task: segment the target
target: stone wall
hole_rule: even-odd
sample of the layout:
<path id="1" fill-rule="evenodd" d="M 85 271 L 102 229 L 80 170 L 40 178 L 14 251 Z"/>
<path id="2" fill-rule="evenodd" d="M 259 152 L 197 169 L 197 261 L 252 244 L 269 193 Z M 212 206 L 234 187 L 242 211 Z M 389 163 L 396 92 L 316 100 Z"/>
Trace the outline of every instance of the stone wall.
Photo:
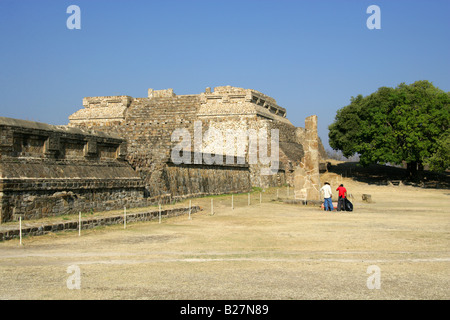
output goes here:
<path id="1" fill-rule="evenodd" d="M 194 197 L 214 194 L 233 193 L 239 193 L 248 192 L 252 187 L 249 174 L 249 167 L 247 163 L 239 164 L 237 158 L 233 159 L 233 164 L 226 164 L 226 160 L 224 156 L 222 160 L 223 165 L 207 164 L 203 161 L 199 164 L 195 164 L 194 153 L 191 153 L 191 164 L 181 164 L 177 165 L 169 161 L 163 171 L 164 181 L 167 181 L 167 188 L 169 192 L 175 199 L 179 197 Z"/>
<path id="2" fill-rule="evenodd" d="M 20 215 L 24 220 L 95 210 L 108 210 L 121 208 L 125 205 L 140 206 L 144 199 L 144 185 L 139 176 L 125 160 L 126 152 L 126 143 L 123 139 L 100 132 L 91 132 L 77 128 L 70 128 L 14 119 L 0 117 L 0 204 L 1 222 L 17 220 Z"/>

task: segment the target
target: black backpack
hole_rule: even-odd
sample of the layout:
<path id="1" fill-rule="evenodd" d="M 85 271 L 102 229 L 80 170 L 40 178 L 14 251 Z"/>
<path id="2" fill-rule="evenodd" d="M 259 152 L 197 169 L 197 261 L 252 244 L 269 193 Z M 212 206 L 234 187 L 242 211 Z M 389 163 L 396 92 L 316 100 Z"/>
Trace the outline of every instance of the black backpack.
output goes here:
<path id="1" fill-rule="evenodd" d="M 345 206 L 345 211 L 353 211 L 353 204 L 346 198 L 345 197 L 344 208 Z"/>

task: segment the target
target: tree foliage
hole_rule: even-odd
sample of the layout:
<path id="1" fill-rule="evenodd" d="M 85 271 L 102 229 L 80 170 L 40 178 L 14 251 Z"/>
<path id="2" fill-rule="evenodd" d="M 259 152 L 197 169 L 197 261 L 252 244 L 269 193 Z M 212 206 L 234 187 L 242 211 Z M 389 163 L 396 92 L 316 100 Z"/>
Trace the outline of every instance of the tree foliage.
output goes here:
<path id="1" fill-rule="evenodd" d="M 443 171 L 449 167 L 449 119 L 450 93 L 433 86 L 430 82 L 425 80 L 415 82 L 409 85 L 402 83 L 395 88 L 381 87 L 376 92 L 364 97 L 360 95 L 351 98 L 351 103 L 337 111 L 335 120 L 329 127 L 329 136 L 330 146 L 335 150 L 341 150 L 345 157 L 349 157 L 355 154 L 359 154 L 361 164 L 366 165 L 373 163 L 384 163 L 401 164 L 405 161 L 412 174 L 418 169 L 422 169 L 427 163 L 432 170 Z"/>
<path id="2" fill-rule="evenodd" d="M 441 137 L 437 142 L 437 148 L 435 153 L 431 157 L 426 160 L 425 164 L 429 165 L 429 168 L 434 171 L 442 171 L 446 169 L 446 168 L 450 168 L 450 130 L 447 130 Z"/>

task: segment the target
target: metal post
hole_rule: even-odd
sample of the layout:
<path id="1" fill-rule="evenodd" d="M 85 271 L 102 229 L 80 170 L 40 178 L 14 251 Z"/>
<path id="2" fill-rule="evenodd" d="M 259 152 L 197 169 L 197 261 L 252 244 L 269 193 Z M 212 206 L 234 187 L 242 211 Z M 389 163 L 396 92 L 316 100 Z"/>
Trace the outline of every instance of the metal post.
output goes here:
<path id="1" fill-rule="evenodd" d="M 81 210 L 79 213 L 79 227 L 78 230 L 79 228 L 78 232 L 79 230 L 78 234 L 80 237 L 81 233 Z"/>
<path id="2" fill-rule="evenodd" d="M 189 220 L 191 220 L 191 200 L 189 200 Z"/>
<path id="3" fill-rule="evenodd" d="M 126 208 L 124 205 L 124 229 L 126 229 Z"/>
<path id="4" fill-rule="evenodd" d="M 159 204 L 159 223 L 161 223 L 161 204 Z"/>
<path id="5" fill-rule="evenodd" d="M 19 231 L 20 241 L 20 245 L 22 245 L 22 221 L 20 216 L 19 219 Z"/>

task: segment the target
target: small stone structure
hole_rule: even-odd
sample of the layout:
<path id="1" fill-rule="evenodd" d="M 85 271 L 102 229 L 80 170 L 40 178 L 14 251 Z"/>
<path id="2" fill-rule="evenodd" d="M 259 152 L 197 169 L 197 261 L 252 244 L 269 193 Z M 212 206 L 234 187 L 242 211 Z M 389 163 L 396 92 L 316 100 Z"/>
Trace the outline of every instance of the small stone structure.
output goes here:
<path id="1" fill-rule="evenodd" d="M 370 194 L 362 194 L 362 200 L 363 202 L 372 203 L 372 198 Z"/>

